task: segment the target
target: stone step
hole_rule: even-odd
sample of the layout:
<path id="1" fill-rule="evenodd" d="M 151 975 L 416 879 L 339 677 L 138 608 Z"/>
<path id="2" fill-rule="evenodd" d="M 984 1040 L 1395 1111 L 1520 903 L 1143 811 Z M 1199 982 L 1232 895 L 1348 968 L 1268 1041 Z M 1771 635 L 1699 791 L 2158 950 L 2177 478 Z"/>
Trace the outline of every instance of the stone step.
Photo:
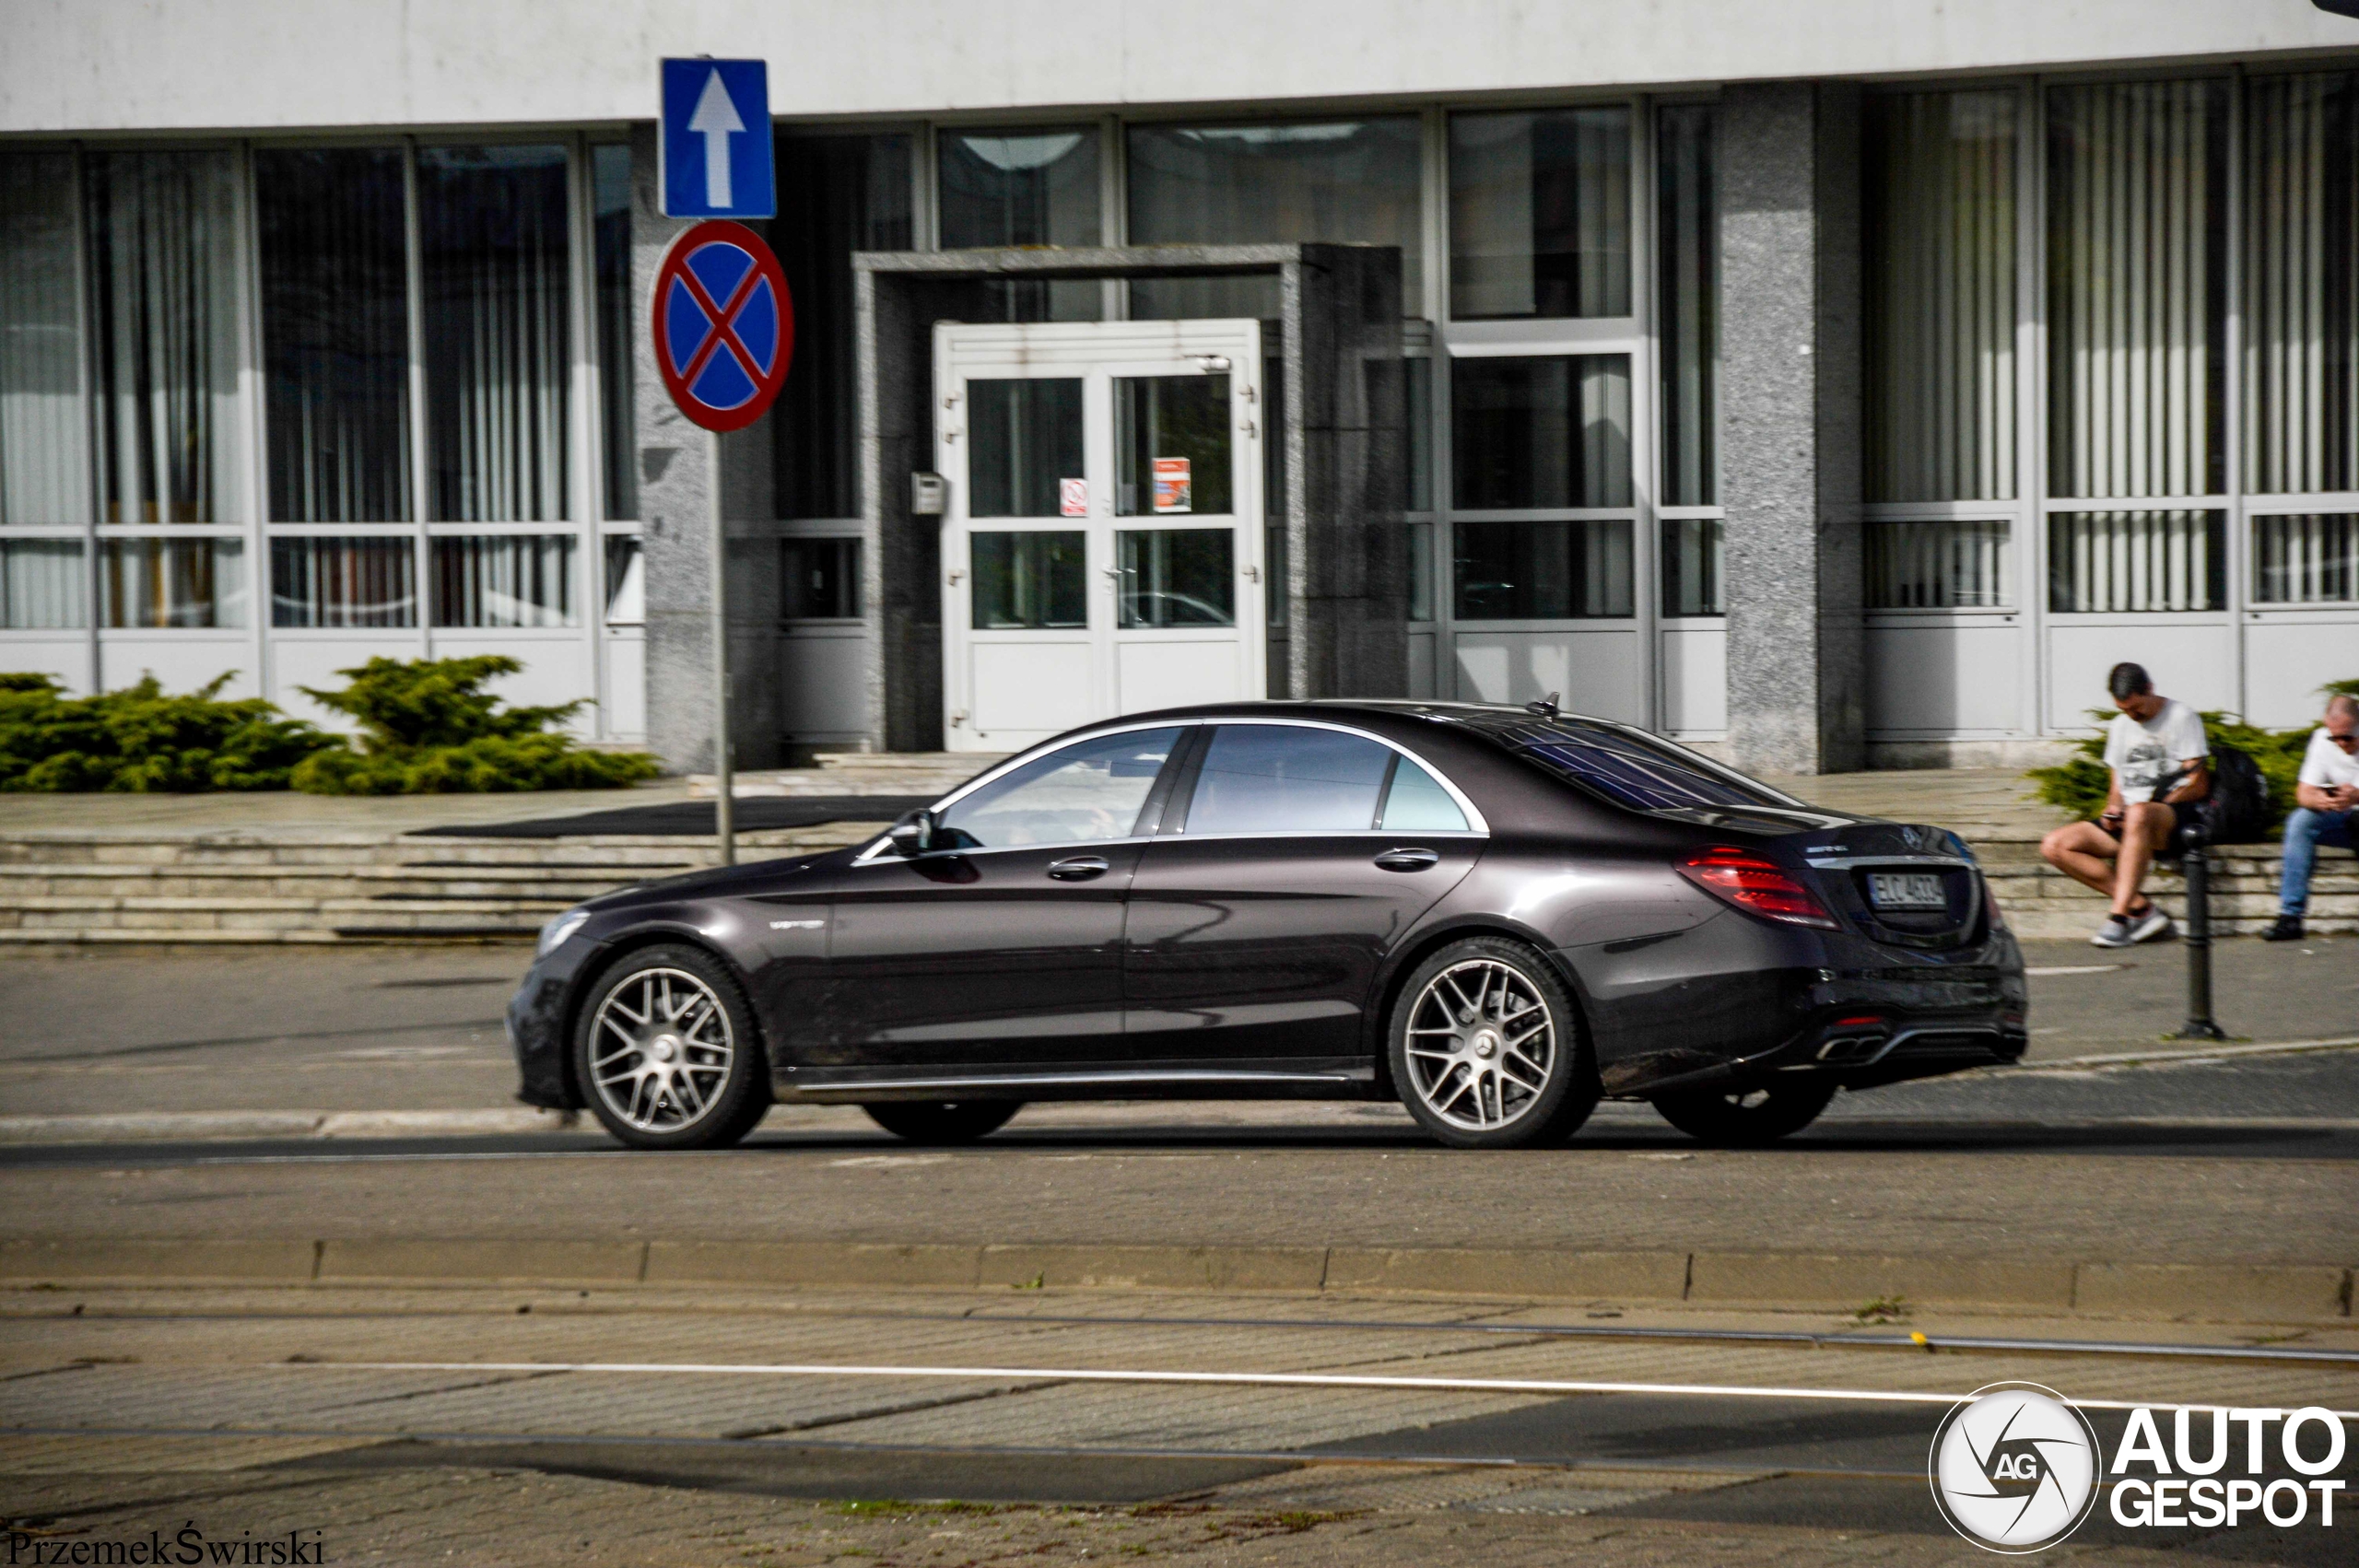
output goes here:
<path id="1" fill-rule="evenodd" d="M 0 942 L 77 941 L 100 936 L 118 941 L 346 941 L 407 937 L 532 939 L 546 918 L 567 906 L 565 900 L 374 900 L 363 898 L 88 896 L 38 895 L 11 900 L 0 909 Z"/>
<path id="2" fill-rule="evenodd" d="M 219 867 L 34 864 L 0 866 L 0 907 L 36 895 L 206 897 L 227 896 L 498 899 L 518 897 L 578 901 L 670 872 L 588 874 L 577 868 L 504 865 L 440 868 L 373 866 L 238 866 Z"/>
<path id="3" fill-rule="evenodd" d="M 233 832 L 45 832 L 0 835 L 0 942 L 308 942 L 530 939 L 548 916 L 581 900 L 642 881 L 691 872 L 715 863 L 711 839 L 658 836 L 508 840 L 396 835 Z M 739 836 L 740 860 L 775 858 L 854 843 L 874 830 L 872 825 L 835 824 Z"/>
<path id="4" fill-rule="evenodd" d="M 1012 754 L 974 753 L 818 753 L 815 767 L 734 772 L 731 790 L 734 798 L 856 796 L 861 795 L 923 796 L 945 793 Z M 688 779 L 691 799 L 711 799 L 716 793 L 715 777 L 710 774 L 691 774 Z"/>
<path id="5" fill-rule="evenodd" d="M 698 836 L 587 836 L 558 838 L 500 838 L 370 834 L 220 832 L 200 833 L 43 831 L 0 834 L 0 866 L 32 864 L 205 865 L 568 866 L 627 875 L 665 874 L 714 862 L 714 840 Z M 786 854 L 853 843 L 875 830 L 873 824 L 830 823 L 807 828 L 766 830 L 737 835 L 740 853 Z"/>

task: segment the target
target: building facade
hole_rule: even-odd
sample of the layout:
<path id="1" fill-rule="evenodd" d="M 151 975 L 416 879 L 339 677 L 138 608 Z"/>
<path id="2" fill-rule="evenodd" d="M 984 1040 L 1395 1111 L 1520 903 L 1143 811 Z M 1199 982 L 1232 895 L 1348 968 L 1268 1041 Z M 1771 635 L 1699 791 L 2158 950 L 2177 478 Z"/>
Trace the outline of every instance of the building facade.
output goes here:
<path id="1" fill-rule="evenodd" d="M 2032 759 L 2083 728 L 2115 660 L 2141 660 L 2174 695 L 2276 725 L 2310 718 L 2321 682 L 2359 675 L 2359 23 L 2300 0 L 1744 6 L 1723 0 L 1533 6 L 740 5 L 58 3 L 22 2 L 0 65 L 0 669 L 52 671 L 76 689 L 216 679 L 321 719 L 299 691 L 372 654 L 511 653 L 520 700 L 590 699 L 583 731 L 710 765 L 712 527 L 726 528 L 734 734 L 745 766 L 827 747 L 1000 749 L 1082 719 L 1196 695 L 1384 695 L 1564 701 L 1783 771 Z M 769 233 L 794 291 L 798 344 L 785 394 L 752 429 L 712 439 L 670 410 L 648 357 L 649 288 L 675 225 L 655 210 L 655 59 L 705 53 L 769 61 L 780 204 Z M 949 479 L 940 514 L 911 504 L 916 472 Z"/>

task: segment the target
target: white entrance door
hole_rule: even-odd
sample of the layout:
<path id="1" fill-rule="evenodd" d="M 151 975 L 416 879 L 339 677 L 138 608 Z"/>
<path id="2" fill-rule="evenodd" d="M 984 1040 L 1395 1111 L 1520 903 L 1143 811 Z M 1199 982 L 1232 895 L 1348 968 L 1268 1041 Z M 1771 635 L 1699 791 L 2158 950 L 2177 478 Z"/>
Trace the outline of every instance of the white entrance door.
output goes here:
<path id="1" fill-rule="evenodd" d="M 1247 320 L 936 326 L 937 467 L 950 483 L 943 538 L 945 742 L 951 750 L 1008 752 L 1097 719 L 1189 703 L 1263 696 L 1265 617 L 1260 324 Z"/>

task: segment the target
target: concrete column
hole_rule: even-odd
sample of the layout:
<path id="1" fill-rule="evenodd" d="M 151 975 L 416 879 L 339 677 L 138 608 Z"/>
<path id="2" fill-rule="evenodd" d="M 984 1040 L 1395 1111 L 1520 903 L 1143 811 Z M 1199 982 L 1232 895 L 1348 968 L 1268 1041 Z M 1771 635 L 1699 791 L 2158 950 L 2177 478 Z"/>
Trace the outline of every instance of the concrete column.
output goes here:
<path id="1" fill-rule="evenodd" d="M 664 388 L 650 333 L 654 276 L 672 240 L 690 224 L 663 216 L 658 207 L 656 135 L 652 125 L 641 125 L 633 139 L 632 287 L 635 415 L 646 579 L 646 703 L 649 745 L 675 772 L 710 771 L 714 764 L 711 584 L 715 506 L 728 520 L 730 573 L 726 601 L 731 626 L 731 731 L 736 766 L 775 766 L 780 753 L 778 556 L 769 418 L 724 438 L 701 429 L 682 416 Z"/>
<path id="2" fill-rule="evenodd" d="M 1803 82 L 1730 88 L 1720 106 L 1722 497 L 1726 506 L 1729 741 L 1736 765 L 1754 771 L 1806 774 L 1859 769 L 1865 759 L 1860 579 L 1860 343 L 1859 90 Z"/>

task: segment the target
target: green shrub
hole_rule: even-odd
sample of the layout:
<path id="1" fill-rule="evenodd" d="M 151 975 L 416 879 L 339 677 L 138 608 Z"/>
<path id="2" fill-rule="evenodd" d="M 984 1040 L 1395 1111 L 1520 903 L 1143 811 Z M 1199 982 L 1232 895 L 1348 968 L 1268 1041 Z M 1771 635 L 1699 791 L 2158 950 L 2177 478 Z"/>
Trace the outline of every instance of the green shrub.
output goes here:
<path id="1" fill-rule="evenodd" d="M 486 681 L 522 671 L 521 661 L 501 655 L 435 661 L 400 661 L 381 657 L 341 673 L 351 684 L 337 692 L 301 688 L 311 698 L 359 721 L 359 742 L 319 752 L 293 770 L 294 788 L 321 794 L 385 794 L 617 788 L 657 776 L 661 766 L 650 754 L 589 750 L 554 729 L 585 706 L 581 701 L 544 707 L 506 707 L 484 687 Z"/>
<path id="2" fill-rule="evenodd" d="M 260 697 L 226 701 L 217 697 L 231 673 L 189 694 L 167 694 L 151 673 L 131 687 L 81 698 L 65 696 L 58 681 L 40 673 L 0 673 L 0 790 L 18 791 L 181 791 L 285 790 L 295 766 L 339 742 L 310 724 L 288 719 Z"/>
<path id="3" fill-rule="evenodd" d="M 2296 777 L 2314 726 L 2277 731 L 2265 731 L 2224 712 L 2206 709 L 2201 714 L 2208 738 L 2215 747 L 2224 742 L 2250 755 L 2269 785 L 2271 818 L 2280 822 L 2294 805 Z M 2081 819 L 2095 818 L 2104 809 L 2110 790 L 2110 775 L 2103 761 L 2106 741 L 2105 728 L 2117 710 L 2092 708 L 2087 714 L 2097 726 L 2096 731 L 2073 743 L 2077 755 L 2057 766 L 2028 770 L 2039 799 Z M 2320 689 L 2324 695 L 2359 695 L 2359 680 L 2334 682 Z"/>

